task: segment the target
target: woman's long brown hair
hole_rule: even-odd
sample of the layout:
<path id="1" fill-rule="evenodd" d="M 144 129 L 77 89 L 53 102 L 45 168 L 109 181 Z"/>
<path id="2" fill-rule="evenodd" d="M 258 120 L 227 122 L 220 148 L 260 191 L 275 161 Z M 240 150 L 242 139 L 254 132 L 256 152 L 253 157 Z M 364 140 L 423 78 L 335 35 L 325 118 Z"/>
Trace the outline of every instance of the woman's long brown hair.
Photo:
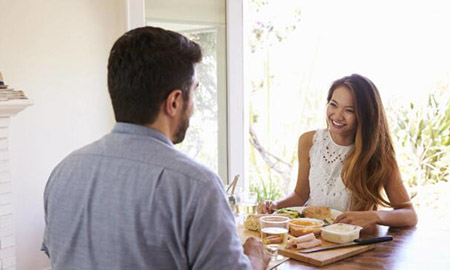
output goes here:
<path id="1" fill-rule="evenodd" d="M 374 210 L 379 205 L 392 207 L 392 205 L 383 195 L 384 186 L 391 177 L 397 177 L 398 171 L 398 166 L 395 158 L 395 154 L 383 106 L 379 93 L 376 87 L 369 79 L 357 74 L 352 75 L 336 80 L 332 85 L 328 93 L 327 101 L 329 102 L 335 89 L 341 86 L 347 87 L 353 94 L 357 124 L 354 147 L 347 155 L 342 170 L 342 180 L 351 193 L 351 210 Z"/>

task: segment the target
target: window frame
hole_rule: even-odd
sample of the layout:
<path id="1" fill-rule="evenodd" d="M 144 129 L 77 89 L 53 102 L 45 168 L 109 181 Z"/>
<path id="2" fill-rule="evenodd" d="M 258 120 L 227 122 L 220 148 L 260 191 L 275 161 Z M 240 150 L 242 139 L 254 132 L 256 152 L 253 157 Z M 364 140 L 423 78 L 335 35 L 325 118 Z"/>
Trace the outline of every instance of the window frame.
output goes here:
<path id="1" fill-rule="evenodd" d="M 238 186 L 247 190 L 249 184 L 246 180 L 246 174 L 248 167 L 248 146 L 247 144 L 249 136 L 247 131 L 249 126 L 248 115 L 248 106 L 245 106 L 248 96 L 248 91 L 244 91 L 246 83 L 244 75 L 244 44 L 245 39 L 243 26 L 244 18 L 243 14 L 245 1 L 239 0 L 227 0 L 226 2 L 227 52 L 227 77 L 228 85 L 227 89 L 228 129 L 228 173 L 231 178 L 238 174 L 240 175 L 240 180 Z"/>

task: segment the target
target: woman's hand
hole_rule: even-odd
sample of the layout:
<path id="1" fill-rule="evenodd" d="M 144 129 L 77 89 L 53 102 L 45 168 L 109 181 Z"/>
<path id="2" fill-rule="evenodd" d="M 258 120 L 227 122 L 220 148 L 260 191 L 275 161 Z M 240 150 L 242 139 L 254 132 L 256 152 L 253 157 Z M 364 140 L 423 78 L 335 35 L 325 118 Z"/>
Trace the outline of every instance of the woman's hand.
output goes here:
<path id="1" fill-rule="evenodd" d="M 333 223 L 345 223 L 360 226 L 364 228 L 367 228 L 379 222 L 379 217 L 376 211 L 349 211 L 343 213 L 336 217 L 336 218 Z"/>
<path id="2" fill-rule="evenodd" d="M 276 210 L 277 210 L 277 203 L 273 201 L 267 200 L 259 203 L 258 204 L 257 213 L 262 214 L 269 214 Z"/>

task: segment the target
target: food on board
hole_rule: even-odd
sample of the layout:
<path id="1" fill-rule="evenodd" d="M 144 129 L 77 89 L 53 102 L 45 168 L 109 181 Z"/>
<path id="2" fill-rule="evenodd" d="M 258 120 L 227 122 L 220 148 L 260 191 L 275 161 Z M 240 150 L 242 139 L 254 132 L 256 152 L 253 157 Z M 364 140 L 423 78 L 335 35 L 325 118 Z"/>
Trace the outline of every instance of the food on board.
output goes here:
<path id="1" fill-rule="evenodd" d="M 287 241 L 287 247 L 293 249 L 299 249 L 310 248 L 315 247 L 321 245 L 322 241 L 318 239 L 316 239 L 315 235 L 312 233 L 298 237 L 294 237 L 290 236 L 290 237 Z"/>
<path id="2" fill-rule="evenodd" d="M 316 247 L 321 245 L 322 243 L 323 242 L 319 239 L 315 239 L 313 240 L 308 242 L 298 243 L 296 248 L 299 249 L 304 249 Z"/>
<path id="3" fill-rule="evenodd" d="M 322 228 L 321 233 L 321 238 L 324 240 L 335 243 L 339 243 L 339 244 L 351 242 L 354 240 L 359 238 L 360 231 L 362 230 L 362 227 L 354 225 L 347 224 L 341 223 L 337 223 L 326 227 Z"/>
<path id="4" fill-rule="evenodd" d="M 264 216 L 268 214 L 250 214 L 250 216 L 249 214 L 244 222 L 244 226 L 247 230 L 254 231 L 259 231 L 260 229 L 259 217 Z"/>
<path id="5" fill-rule="evenodd" d="M 296 218 L 300 217 L 300 213 L 296 210 L 288 208 L 281 208 L 283 209 L 279 209 L 274 212 L 277 214 L 289 214 L 292 218 Z"/>
<path id="6" fill-rule="evenodd" d="M 289 223 L 289 232 L 288 239 L 286 243 L 286 248 L 299 250 L 312 248 L 322 245 L 323 241 L 338 243 L 347 243 L 359 238 L 359 232 L 363 227 L 345 224 L 335 224 L 325 227 L 323 226 L 331 224 L 333 220 L 332 211 L 329 207 L 317 206 L 302 207 L 298 210 L 290 208 L 284 208 L 276 210 L 273 214 L 249 214 L 243 224 L 246 229 L 251 231 L 260 232 L 260 218 L 266 216 L 271 216 L 276 215 L 289 217 L 291 220 Z M 270 242 L 270 244 L 278 244 L 283 242 L 281 237 L 277 236 L 270 236 L 265 240 Z M 315 238 L 320 234 L 320 239 Z"/>
<path id="7" fill-rule="evenodd" d="M 281 235 L 273 235 L 269 236 L 264 239 L 264 243 L 265 245 L 276 244 L 282 244 L 283 242 L 283 236 Z"/>
<path id="8" fill-rule="evenodd" d="M 329 207 L 319 206 L 309 206 L 302 210 L 302 212 L 303 216 L 307 218 L 323 219 L 325 220 L 332 219 L 331 213 L 331 209 Z"/>
<path id="9" fill-rule="evenodd" d="M 260 224 L 259 219 L 264 216 L 274 216 L 270 214 L 249 214 L 244 222 L 244 226 L 247 230 L 260 232 Z M 285 216 L 289 218 L 291 218 L 291 216 L 287 214 L 277 214 L 277 216 Z"/>
<path id="10" fill-rule="evenodd" d="M 305 235 L 310 233 L 314 233 L 316 234 L 320 233 L 321 228 L 324 226 L 324 221 L 318 219 L 306 218 L 299 218 L 291 220 L 291 221 L 289 225 L 289 231 L 292 236 L 298 236 Z"/>
<path id="11" fill-rule="evenodd" d="M 293 237 L 291 236 L 289 240 L 288 238 L 288 242 L 292 243 L 296 243 L 307 242 L 316 239 L 315 235 L 313 233 L 309 233 L 309 234 L 297 237 Z"/>

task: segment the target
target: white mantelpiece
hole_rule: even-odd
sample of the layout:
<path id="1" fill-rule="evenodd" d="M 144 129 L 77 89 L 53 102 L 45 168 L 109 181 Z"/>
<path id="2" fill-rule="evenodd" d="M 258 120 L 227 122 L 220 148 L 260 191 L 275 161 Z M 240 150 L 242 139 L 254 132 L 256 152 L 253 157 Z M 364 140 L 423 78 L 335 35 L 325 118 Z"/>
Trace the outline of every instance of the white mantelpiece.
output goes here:
<path id="1" fill-rule="evenodd" d="M 8 131 L 11 116 L 12 117 L 28 106 L 32 105 L 31 101 L 27 99 L 20 100 L 16 100 L 0 101 L 0 270 L 12 270 L 16 269 L 15 244 L 13 209 L 12 182 L 10 173 L 9 162 Z"/>
<path id="2" fill-rule="evenodd" d="M 28 106 L 32 105 L 32 102 L 28 99 L 20 99 L 18 100 L 17 100 L 0 101 L 0 117 L 4 118 L 6 117 L 8 118 L 15 115 L 19 112 L 26 108 Z"/>

